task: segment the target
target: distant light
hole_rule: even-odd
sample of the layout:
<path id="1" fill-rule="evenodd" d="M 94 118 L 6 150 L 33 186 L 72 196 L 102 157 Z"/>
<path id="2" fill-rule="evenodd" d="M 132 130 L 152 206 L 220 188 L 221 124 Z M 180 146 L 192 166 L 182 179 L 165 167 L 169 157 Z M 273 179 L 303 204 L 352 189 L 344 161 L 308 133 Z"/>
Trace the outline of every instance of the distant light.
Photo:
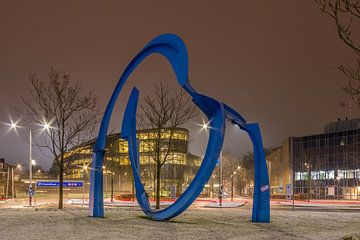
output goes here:
<path id="1" fill-rule="evenodd" d="M 41 170 L 40 169 L 36 172 L 41 173 Z"/>
<path id="2" fill-rule="evenodd" d="M 47 123 L 43 125 L 44 129 L 47 130 L 50 128 L 49 123 L 48 125 Z"/>
<path id="3" fill-rule="evenodd" d="M 202 129 L 207 130 L 209 127 L 209 123 L 203 123 L 202 125 Z"/>
<path id="4" fill-rule="evenodd" d="M 238 166 L 237 169 L 241 169 L 241 166 Z"/>
<path id="5" fill-rule="evenodd" d="M 16 168 L 21 169 L 21 167 L 22 167 L 20 163 L 19 162 L 16 166 Z"/>
<path id="6" fill-rule="evenodd" d="M 234 171 L 233 174 L 236 175 L 236 171 Z"/>
<path id="7" fill-rule="evenodd" d="M 86 166 L 85 164 L 83 167 L 83 170 L 87 170 L 88 168 L 87 164 Z"/>
<path id="8" fill-rule="evenodd" d="M 35 160 L 31 160 L 32 165 L 35 166 L 36 165 L 36 161 Z"/>
<path id="9" fill-rule="evenodd" d="M 17 128 L 17 124 L 15 123 L 11 123 L 10 125 L 11 129 L 16 129 Z"/>

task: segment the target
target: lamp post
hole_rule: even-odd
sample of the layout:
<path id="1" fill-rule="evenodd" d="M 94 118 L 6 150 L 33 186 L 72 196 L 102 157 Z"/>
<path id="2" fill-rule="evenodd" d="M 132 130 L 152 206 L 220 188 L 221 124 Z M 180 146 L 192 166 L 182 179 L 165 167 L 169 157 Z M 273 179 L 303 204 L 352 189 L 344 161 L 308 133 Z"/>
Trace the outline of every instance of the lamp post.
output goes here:
<path id="1" fill-rule="evenodd" d="M 308 202 L 310 202 L 311 194 L 311 164 L 307 163 L 304 164 L 308 171 Z"/>
<path id="2" fill-rule="evenodd" d="M 12 178 L 13 182 L 13 198 L 16 198 L 16 191 L 15 186 L 14 182 L 15 183 L 14 179 L 14 175 L 12 176 L 13 180 Z M 15 167 L 20 173 L 21 175 L 22 165 L 22 164 L 18 162 L 17 164 L 16 162 L 16 167 Z M 14 168 L 13 170 L 13 175 L 14 173 Z"/>
<path id="3" fill-rule="evenodd" d="M 32 167 L 33 163 L 32 156 L 32 132 L 30 128 L 29 131 L 29 206 L 32 206 L 32 197 L 33 193 L 32 188 Z"/>
<path id="4" fill-rule="evenodd" d="M 113 202 L 114 194 L 114 172 L 111 172 L 111 202 Z"/>
<path id="5" fill-rule="evenodd" d="M 223 194 L 223 187 L 222 170 L 223 170 L 222 167 L 222 151 L 220 151 L 219 162 L 219 204 L 220 208 L 222 206 Z"/>
<path id="6" fill-rule="evenodd" d="M 337 194 L 337 200 L 339 200 L 339 184 L 341 177 L 339 175 L 336 177 L 337 183 L 337 192 L 336 190 Z"/>
<path id="7" fill-rule="evenodd" d="M 222 207 L 223 197 L 223 191 L 224 187 L 223 182 L 223 172 L 222 155 L 222 151 L 220 151 L 219 160 L 219 193 L 218 197 L 219 199 L 219 206 Z M 201 128 L 202 131 L 203 129 L 206 133 L 210 127 L 210 123 L 208 122 L 202 122 L 204 123 L 200 124 Z"/>
<path id="8" fill-rule="evenodd" d="M 234 177 L 236 174 L 236 170 L 235 172 L 234 170 L 233 175 L 231 175 L 231 202 L 233 202 L 234 192 Z"/>
<path id="9" fill-rule="evenodd" d="M 35 165 L 35 160 L 32 159 L 32 129 L 17 125 L 17 122 L 11 122 L 10 124 L 6 124 L 10 126 L 10 129 L 12 129 L 16 131 L 18 129 L 25 129 L 29 130 L 29 163 L 28 161 L 29 167 L 29 206 L 32 206 L 32 197 L 33 193 L 32 186 L 32 166 Z M 49 130 L 50 126 L 47 122 L 43 122 L 45 123 L 41 124 L 43 130 Z"/>
<path id="10" fill-rule="evenodd" d="M 85 185 L 86 187 L 85 182 L 85 175 L 87 171 L 88 167 L 89 166 L 85 165 L 82 167 L 83 177 L 83 194 L 82 199 L 83 197 L 82 204 L 83 205 L 84 205 L 85 197 Z"/>
<path id="11" fill-rule="evenodd" d="M 245 178 L 245 173 L 244 176 L 244 180 L 242 184 L 241 179 L 241 172 L 242 166 L 239 165 L 237 168 L 238 171 L 239 169 L 239 179 L 238 177 L 239 181 L 239 195 L 242 196 L 240 195 L 244 196 L 246 194 L 244 194 Z M 244 170 L 246 171 L 245 167 Z"/>

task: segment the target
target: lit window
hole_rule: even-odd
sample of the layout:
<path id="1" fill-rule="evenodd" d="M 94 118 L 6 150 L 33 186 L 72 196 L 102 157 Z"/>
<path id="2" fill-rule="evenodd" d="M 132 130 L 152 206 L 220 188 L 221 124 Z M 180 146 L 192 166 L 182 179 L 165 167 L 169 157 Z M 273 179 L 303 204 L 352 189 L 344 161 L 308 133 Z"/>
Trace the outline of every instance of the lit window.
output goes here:
<path id="1" fill-rule="evenodd" d="M 327 174 L 327 179 L 334 179 L 334 170 L 330 171 L 328 171 Z"/>
<path id="2" fill-rule="evenodd" d="M 337 172 L 339 177 L 343 179 L 346 178 L 346 171 L 344 170 L 338 170 Z"/>
<path id="3" fill-rule="evenodd" d="M 354 170 L 347 170 L 346 173 L 348 179 L 354 178 Z"/>
<path id="4" fill-rule="evenodd" d="M 319 174 L 320 180 L 325 180 L 326 178 L 326 172 L 324 171 L 320 171 Z"/>

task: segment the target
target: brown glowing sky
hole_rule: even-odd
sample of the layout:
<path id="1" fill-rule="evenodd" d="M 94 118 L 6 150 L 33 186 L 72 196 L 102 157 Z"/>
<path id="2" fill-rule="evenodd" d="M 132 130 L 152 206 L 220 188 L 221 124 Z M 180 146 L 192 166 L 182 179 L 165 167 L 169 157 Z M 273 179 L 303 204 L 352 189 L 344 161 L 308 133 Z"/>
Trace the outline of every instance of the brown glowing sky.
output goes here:
<path id="1" fill-rule="evenodd" d="M 0 74 L 1 84 L 0 105 L 0 121 L 9 121 L 9 116 L 15 107 L 21 107 L 20 96 L 26 94 L 28 83 L 27 73 L 32 70 L 44 79 L 51 66 L 72 73 L 72 80 L 86 83 L 86 88 L 93 89 L 101 101 L 101 106 L 105 105 L 121 72 L 132 57 L 151 39 L 158 34 L 170 32 L 180 35 L 188 46 L 191 82 L 198 91 L 223 101 L 235 108 L 249 121 L 258 121 L 261 125 L 265 147 L 278 146 L 285 137 L 309 134 L 321 131 L 325 123 L 347 116 L 347 111 L 339 107 L 338 102 L 347 99 L 341 88 L 345 81 L 336 66 L 342 63 L 351 64 L 355 58 L 337 37 L 332 21 L 320 12 L 318 6 L 311 1 L 280 0 L 276 1 L 183 1 L 84 1 L 68 1 L 64 2 L 44 1 L 14 1 L 2 2 L 0 9 Z M 178 87 L 168 64 L 161 57 L 153 56 L 143 63 L 132 77 L 132 83 L 137 85 L 142 92 L 150 91 L 151 86 L 158 81 L 168 82 L 170 86 Z M 0 127 L 0 156 L 12 162 L 26 161 L 28 155 L 26 142 L 23 134 L 5 133 L 5 126 Z M 239 139 L 233 131 L 229 131 L 225 147 L 235 154 L 239 154 Z M 125 99 L 130 88 L 129 83 L 115 113 L 113 126 L 118 128 Z M 51 161 L 36 151 L 34 156 L 47 168 Z M 199 154 L 196 144 L 202 145 L 202 137 L 194 140 L 192 151 Z"/>

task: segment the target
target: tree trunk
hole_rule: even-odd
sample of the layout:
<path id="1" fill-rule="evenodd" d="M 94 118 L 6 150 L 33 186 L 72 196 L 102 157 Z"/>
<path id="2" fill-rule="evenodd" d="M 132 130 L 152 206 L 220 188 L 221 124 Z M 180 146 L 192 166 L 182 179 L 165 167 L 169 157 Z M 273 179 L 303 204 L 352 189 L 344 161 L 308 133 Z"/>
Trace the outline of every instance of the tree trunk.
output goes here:
<path id="1" fill-rule="evenodd" d="M 156 209 L 160 209 L 160 186 L 161 170 L 161 166 L 158 162 L 156 165 L 157 165 L 156 172 Z"/>
<path id="2" fill-rule="evenodd" d="M 153 174 L 153 187 L 152 196 L 155 200 L 156 196 L 156 175 L 157 177 L 156 170 L 156 166 L 153 170 L 152 168 Z"/>
<path id="3" fill-rule="evenodd" d="M 63 187 L 64 173 L 64 169 L 63 162 L 62 160 L 60 165 L 59 186 L 59 198 L 58 209 L 63 209 Z"/>

